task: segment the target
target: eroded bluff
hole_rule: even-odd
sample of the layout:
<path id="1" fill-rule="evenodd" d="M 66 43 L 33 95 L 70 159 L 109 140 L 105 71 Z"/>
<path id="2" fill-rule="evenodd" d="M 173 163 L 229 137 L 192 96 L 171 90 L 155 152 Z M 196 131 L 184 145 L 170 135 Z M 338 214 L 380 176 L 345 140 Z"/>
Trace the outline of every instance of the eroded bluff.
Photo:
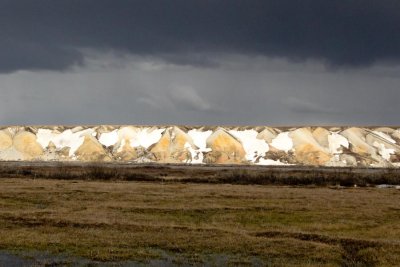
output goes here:
<path id="1" fill-rule="evenodd" d="M 400 128 L 392 127 L 295 127 L 269 127 L 265 126 L 249 127 L 212 127 L 206 126 L 200 127 L 178 126 L 86 126 L 68 127 L 62 126 L 24 127 L 14 126 L 0 128 L 0 161 L 113 161 L 171 163 L 214 164 L 302 165 L 333 166 L 400 167 Z"/>

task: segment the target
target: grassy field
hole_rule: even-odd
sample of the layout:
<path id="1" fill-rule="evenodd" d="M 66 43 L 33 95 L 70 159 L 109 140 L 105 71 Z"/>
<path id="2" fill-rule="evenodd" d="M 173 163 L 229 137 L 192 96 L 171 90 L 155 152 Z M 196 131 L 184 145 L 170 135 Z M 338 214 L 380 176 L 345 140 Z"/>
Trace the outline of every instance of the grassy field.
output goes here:
<path id="1" fill-rule="evenodd" d="M 275 185 L 307 185 L 330 186 L 334 185 L 351 186 L 368 186 L 382 184 L 400 185 L 400 168 L 333 167 L 292 165 L 276 166 L 244 165 L 206 164 L 167 164 L 120 162 L 86 162 L 26 161 L 0 161 L 0 177 L 19 178 L 37 178 L 75 180 L 133 181 L 162 182 L 207 183 L 215 183 Z"/>
<path id="2" fill-rule="evenodd" d="M 115 181 L 90 181 L 2 178 L 0 182 L 0 249 L 10 251 L 23 251 L 36 250 L 73 255 L 101 261 L 121 261 L 126 260 L 145 261 L 170 255 L 178 264 L 180 260 L 201 264 L 211 255 L 227 258 L 232 265 L 251 265 L 255 259 L 271 266 L 393 266 L 400 264 L 400 190 L 368 187 L 359 188 L 325 187 L 301 187 L 254 185 L 206 184 Z"/>

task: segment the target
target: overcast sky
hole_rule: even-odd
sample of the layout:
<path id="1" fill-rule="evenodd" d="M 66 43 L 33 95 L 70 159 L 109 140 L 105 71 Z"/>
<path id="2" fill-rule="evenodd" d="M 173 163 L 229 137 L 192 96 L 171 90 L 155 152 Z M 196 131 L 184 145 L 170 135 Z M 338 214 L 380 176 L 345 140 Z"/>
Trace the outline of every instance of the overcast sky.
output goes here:
<path id="1" fill-rule="evenodd" d="M 141 1 L 107 0 L 0 0 L 0 124 L 190 124 L 289 125 L 316 124 L 400 125 L 400 1 L 396 0 L 278 0 L 274 1 L 266 0 L 145 0 Z"/>

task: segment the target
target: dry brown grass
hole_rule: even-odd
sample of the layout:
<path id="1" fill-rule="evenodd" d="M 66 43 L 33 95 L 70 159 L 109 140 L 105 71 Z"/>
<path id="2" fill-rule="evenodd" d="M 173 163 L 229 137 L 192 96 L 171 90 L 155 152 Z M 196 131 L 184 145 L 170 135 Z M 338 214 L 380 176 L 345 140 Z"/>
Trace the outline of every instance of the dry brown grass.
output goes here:
<path id="1" fill-rule="evenodd" d="M 0 249 L 33 249 L 63 252 L 103 261 L 128 259 L 143 260 L 158 257 L 161 251 L 191 258 L 195 261 L 201 261 L 204 255 L 213 254 L 232 255 L 246 263 L 246 258 L 255 256 L 272 265 L 335 266 L 354 266 L 395 265 L 400 262 L 400 191 L 393 189 L 359 188 L 333 189 L 322 187 L 287 187 L 252 185 L 123 182 L 76 181 L 32 179 L 0 179 Z"/>
<path id="2" fill-rule="evenodd" d="M 355 185 L 362 186 L 381 184 L 400 184 L 400 168 L 331 167 L 290 165 L 286 166 L 235 165 L 229 165 L 221 164 L 217 165 L 187 164 L 168 164 L 116 162 L 66 162 L 44 161 L 32 162 L 28 161 L 0 162 L 0 177 L 21 178 L 39 178 L 76 180 L 133 181 L 211 183 L 249 184 L 278 185 L 314 185 L 323 186 L 334 185 L 351 186 Z"/>

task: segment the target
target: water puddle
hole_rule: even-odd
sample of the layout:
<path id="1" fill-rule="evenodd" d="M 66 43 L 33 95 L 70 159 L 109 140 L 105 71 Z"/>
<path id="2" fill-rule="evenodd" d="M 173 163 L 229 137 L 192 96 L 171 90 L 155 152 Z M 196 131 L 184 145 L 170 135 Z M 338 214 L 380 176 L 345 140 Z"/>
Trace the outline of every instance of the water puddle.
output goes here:
<path id="1" fill-rule="evenodd" d="M 148 266 L 158 267 L 164 266 L 168 267 L 173 266 L 223 266 L 232 264 L 237 265 L 235 264 L 250 266 L 263 266 L 263 261 L 256 257 L 247 258 L 243 261 L 236 256 L 230 256 L 223 254 L 218 254 L 206 255 L 199 257 L 198 255 L 195 260 L 186 258 L 178 255 L 171 255 L 161 250 L 161 257 L 158 259 L 152 259 L 144 262 L 136 261 L 108 262 L 101 262 L 79 257 L 75 257 L 64 254 L 57 254 L 57 255 L 46 252 L 31 251 L 29 252 L 12 252 L 0 250 L 0 266 L 16 267 L 35 266 L 124 266 L 122 267 L 129 266 L 135 267 Z"/>

